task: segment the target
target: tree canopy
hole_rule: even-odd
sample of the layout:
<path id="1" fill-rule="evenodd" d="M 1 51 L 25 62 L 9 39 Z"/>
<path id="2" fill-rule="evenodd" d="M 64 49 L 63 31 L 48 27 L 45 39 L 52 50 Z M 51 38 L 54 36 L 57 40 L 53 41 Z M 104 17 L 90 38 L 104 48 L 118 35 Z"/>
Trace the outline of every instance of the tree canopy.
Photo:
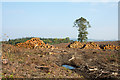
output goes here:
<path id="1" fill-rule="evenodd" d="M 91 27 L 89 23 L 90 22 L 86 20 L 86 19 L 82 17 L 80 18 L 75 20 L 74 25 L 73 27 L 77 27 L 78 29 L 79 34 L 78 35 L 78 41 L 83 42 L 87 40 L 88 38 L 87 37 L 88 31 L 87 33 L 87 28 L 90 28 Z"/>

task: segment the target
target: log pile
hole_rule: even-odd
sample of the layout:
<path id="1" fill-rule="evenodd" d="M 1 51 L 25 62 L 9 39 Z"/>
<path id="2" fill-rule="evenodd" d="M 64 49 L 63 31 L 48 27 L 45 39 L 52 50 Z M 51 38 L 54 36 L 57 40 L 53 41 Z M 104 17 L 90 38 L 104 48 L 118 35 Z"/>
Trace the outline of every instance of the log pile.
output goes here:
<path id="1" fill-rule="evenodd" d="M 108 49 L 115 50 L 120 50 L 120 46 L 111 45 L 107 44 L 109 45 L 105 45 L 104 49 Z"/>
<path id="2" fill-rule="evenodd" d="M 75 41 L 67 46 L 70 48 L 74 48 L 85 49 L 107 49 L 116 50 L 120 50 L 120 46 L 111 45 L 107 44 L 109 45 L 100 45 L 100 46 L 97 44 L 93 42 L 83 43 L 76 41 Z"/>
<path id="3" fill-rule="evenodd" d="M 76 41 L 72 43 L 68 46 L 71 48 L 75 48 L 86 49 L 100 49 L 99 45 L 96 44 L 92 42 L 88 43 L 83 43 Z"/>
<path id="4" fill-rule="evenodd" d="M 99 45 L 95 44 L 97 43 L 91 42 L 89 43 L 87 43 L 84 48 L 85 49 L 100 49 Z"/>
<path id="5" fill-rule="evenodd" d="M 36 48 L 53 48 L 53 46 L 48 44 L 46 44 L 41 40 L 38 38 L 32 38 L 32 39 L 25 41 L 27 42 L 21 43 L 19 43 L 15 45 L 21 48 L 24 47 L 22 48 L 27 48 L 31 49 Z"/>
<path id="6" fill-rule="evenodd" d="M 83 48 L 84 45 L 85 44 L 77 41 L 75 41 L 68 46 L 68 47 L 73 48 Z"/>

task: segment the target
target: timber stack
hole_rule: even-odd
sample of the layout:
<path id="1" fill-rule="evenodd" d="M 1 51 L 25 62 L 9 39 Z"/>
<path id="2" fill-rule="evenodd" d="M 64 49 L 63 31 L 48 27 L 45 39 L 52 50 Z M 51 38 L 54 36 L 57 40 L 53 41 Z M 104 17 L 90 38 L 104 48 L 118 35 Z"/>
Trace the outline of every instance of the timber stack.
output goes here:
<path id="1" fill-rule="evenodd" d="M 85 49 L 102 49 L 106 50 L 104 49 L 116 50 L 120 50 L 120 46 L 110 45 L 111 44 L 103 45 L 99 45 L 94 42 L 92 42 L 82 43 L 78 41 L 75 41 L 67 46 L 70 48 L 74 48 Z"/>
<path id="2" fill-rule="evenodd" d="M 83 48 L 84 47 L 84 43 L 78 42 L 79 41 L 75 41 L 68 46 L 70 48 Z"/>
<path id="3" fill-rule="evenodd" d="M 108 49 L 115 50 L 120 50 L 120 46 L 111 45 L 107 44 L 109 45 L 105 45 L 104 49 Z"/>
<path id="4" fill-rule="evenodd" d="M 98 46 L 100 45 L 97 45 L 97 44 L 93 42 L 90 42 L 86 44 L 84 48 L 85 49 L 102 49 Z"/>
<path id="5" fill-rule="evenodd" d="M 46 44 L 41 40 L 38 38 L 32 38 L 32 39 L 25 41 L 27 42 L 21 43 L 16 44 L 16 46 L 21 48 L 23 48 L 21 47 L 30 49 L 37 48 L 53 48 L 53 46 L 48 44 Z"/>

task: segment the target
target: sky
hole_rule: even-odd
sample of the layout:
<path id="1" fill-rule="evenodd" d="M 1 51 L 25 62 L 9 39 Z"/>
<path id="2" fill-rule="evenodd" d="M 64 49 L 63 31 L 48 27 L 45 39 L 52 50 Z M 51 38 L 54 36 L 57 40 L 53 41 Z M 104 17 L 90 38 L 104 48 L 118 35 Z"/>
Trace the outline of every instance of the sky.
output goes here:
<path id="1" fill-rule="evenodd" d="M 88 20 L 91 26 L 92 27 L 88 29 L 88 39 L 107 40 L 117 40 L 118 38 L 118 2 L 75 2 L 3 2 L 2 5 L 2 33 L 7 35 L 11 39 L 26 37 L 32 37 L 57 38 L 61 38 L 70 37 L 71 39 L 75 38 L 76 39 L 78 35 L 78 29 L 74 27 L 73 26 L 74 21 L 79 18 L 82 17 L 83 17 Z"/>
<path id="2" fill-rule="evenodd" d="M 118 23 L 119 21 L 118 26 L 118 40 L 120 40 L 120 21 L 119 23 L 120 19 L 120 15 L 118 15 Z M 118 14 L 120 14 L 120 2 L 119 0 L 118 7 Z"/>

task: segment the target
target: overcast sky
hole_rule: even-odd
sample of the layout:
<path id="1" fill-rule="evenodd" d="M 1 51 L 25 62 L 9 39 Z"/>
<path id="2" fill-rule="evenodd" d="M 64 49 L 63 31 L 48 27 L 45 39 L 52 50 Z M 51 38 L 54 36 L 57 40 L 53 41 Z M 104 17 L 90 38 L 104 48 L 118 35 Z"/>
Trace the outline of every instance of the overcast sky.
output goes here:
<path id="1" fill-rule="evenodd" d="M 87 19 L 90 22 L 91 28 L 88 29 L 88 38 L 90 39 L 109 40 L 113 40 L 113 39 L 117 40 L 118 38 L 118 3 L 116 2 L 104 2 L 106 3 L 100 2 L 57 2 L 8 2 L 3 2 L 2 7 L 2 24 L 3 22 L 2 32 L 8 35 L 10 39 L 26 37 L 31 37 L 31 36 L 35 37 L 54 38 L 63 38 L 68 37 L 73 38 L 77 38 L 78 33 L 76 28 L 73 27 L 73 22 L 77 19 L 81 17 L 83 17 Z"/>

